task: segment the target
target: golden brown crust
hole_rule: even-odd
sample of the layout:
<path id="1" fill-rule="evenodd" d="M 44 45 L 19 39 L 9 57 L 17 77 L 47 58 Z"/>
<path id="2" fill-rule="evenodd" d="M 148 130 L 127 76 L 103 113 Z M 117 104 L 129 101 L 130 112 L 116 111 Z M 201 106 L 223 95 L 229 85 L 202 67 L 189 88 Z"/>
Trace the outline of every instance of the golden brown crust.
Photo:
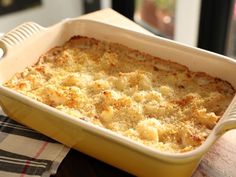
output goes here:
<path id="1" fill-rule="evenodd" d="M 160 59 L 139 51 L 131 49 L 122 45 L 98 40 L 91 38 L 79 36 L 75 36 L 63 45 L 52 49 L 40 57 L 39 62 L 33 66 L 25 69 L 23 73 L 17 74 L 9 81 L 5 85 L 33 98 L 81 119 L 111 130 L 139 142 L 162 151 L 175 152 L 183 152 L 191 150 L 202 144 L 222 115 L 234 96 L 235 91 L 230 84 L 217 78 L 214 78 L 202 72 L 192 72 L 186 67 L 176 63 Z"/>

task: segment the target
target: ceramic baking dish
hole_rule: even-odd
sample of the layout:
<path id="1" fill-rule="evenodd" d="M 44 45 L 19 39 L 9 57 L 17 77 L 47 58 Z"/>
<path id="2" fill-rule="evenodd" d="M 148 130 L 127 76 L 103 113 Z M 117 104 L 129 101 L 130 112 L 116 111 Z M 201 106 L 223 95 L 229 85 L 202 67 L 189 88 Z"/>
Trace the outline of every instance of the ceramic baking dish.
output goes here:
<path id="1" fill-rule="evenodd" d="M 74 117 L 68 115 L 58 110 L 29 98 L 1 85 L 16 73 L 21 72 L 26 67 L 32 65 L 38 60 L 39 56 L 55 46 L 61 45 L 70 38 L 75 35 L 79 35 L 91 37 L 102 40 L 119 43 L 164 59 L 171 60 L 189 67 L 190 70 L 206 72 L 212 76 L 220 78 L 229 82 L 236 88 L 236 62 L 229 58 L 202 50 L 186 46 L 172 41 L 139 33 L 94 21 L 77 19 L 68 19 L 48 28 L 44 28 L 32 22 L 26 23 L 14 29 L 5 35 L 0 41 L 0 46 L 5 52 L 3 59 L 0 62 L 0 99 L 1 105 L 4 110 L 9 116 L 17 121 L 38 131 L 58 141 L 112 165 L 138 176 L 143 176 L 150 177 L 154 176 L 163 177 L 189 177 L 197 167 L 202 157 L 216 140 L 225 132 L 236 127 L 236 97 L 232 102 L 221 119 L 205 142 L 199 147 L 192 151 L 179 154 L 174 154 L 161 152 L 128 139 L 108 130 L 98 127 Z"/>

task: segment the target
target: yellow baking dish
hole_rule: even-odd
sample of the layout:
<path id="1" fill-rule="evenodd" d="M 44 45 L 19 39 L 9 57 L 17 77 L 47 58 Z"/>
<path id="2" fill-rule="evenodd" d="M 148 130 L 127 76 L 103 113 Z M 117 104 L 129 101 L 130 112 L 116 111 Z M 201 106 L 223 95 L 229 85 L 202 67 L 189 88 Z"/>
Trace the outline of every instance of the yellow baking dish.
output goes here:
<path id="1" fill-rule="evenodd" d="M 37 62 L 40 55 L 44 53 L 49 49 L 62 44 L 73 36 L 78 35 L 92 37 L 98 39 L 122 44 L 131 48 L 139 50 L 161 58 L 176 62 L 187 66 L 190 70 L 204 72 L 212 76 L 220 78 L 229 82 L 236 89 L 236 79 L 234 78 L 236 73 L 236 62 L 229 58 L 216 54 L 183 45 L 169 40 L 142 34 L 95 21 L 78 19 L 68 19 L 48 28 L 44 28 L 36 24 L 31 22 L 23 24 L 5 35 L 0 41 L 0 46 L 5 52 L 4 56 L 0 63 L 0 103 L 6 113 L 12 118 L 21 123 L 41 132 L 46 135 L 58 141 L 94 157 L 126 171 L 138 176 L 181 177 L 190 177 L 204 154 L 210 147 L 222 134 L 231 129 L 236 128 L 236 99 L 235 97 L 221 119 L 215 127 L 210 135 L 202 145 L 194 150 L 189 152 L 172 154 L 174 153 L 161 152 L 133 141 L 108 130 L 98 127 L 66 114 L 51 107 L 31 99 L 1 85 L 11 78 L 15 73 L 23 71 L 25 67 L 32 65 Z"/>

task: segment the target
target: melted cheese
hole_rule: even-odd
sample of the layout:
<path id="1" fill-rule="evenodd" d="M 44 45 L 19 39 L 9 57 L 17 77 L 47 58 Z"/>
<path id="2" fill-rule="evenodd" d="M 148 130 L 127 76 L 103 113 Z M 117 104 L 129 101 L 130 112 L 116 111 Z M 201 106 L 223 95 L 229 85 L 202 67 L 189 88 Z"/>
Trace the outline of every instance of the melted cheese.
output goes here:
<path id="1" fill-rule="evenodd" d="M 224 112 L 233 97 L 235 92 L 231 85 L 224 81 L 209 76 L 203 73 L 197 73 L 189 71 L 186 67 L 139 52 L 118 44 L 110 43 L 89 38 L 83 37 L 74 37 L 62 46 L 54 48 L 49 51 L 40 58 L 38 63 L 31 67 L 26 68 L 24 72 L 17 74 L 10 80 L 5 85 L 39 101 L 49 105 L 76 117 L 94 124 L 111 130 L 117 133 L 144 144 L 162 151 L 175 152 L 183 152 L 191 150 L 197 147 L 203 143 Z"/>

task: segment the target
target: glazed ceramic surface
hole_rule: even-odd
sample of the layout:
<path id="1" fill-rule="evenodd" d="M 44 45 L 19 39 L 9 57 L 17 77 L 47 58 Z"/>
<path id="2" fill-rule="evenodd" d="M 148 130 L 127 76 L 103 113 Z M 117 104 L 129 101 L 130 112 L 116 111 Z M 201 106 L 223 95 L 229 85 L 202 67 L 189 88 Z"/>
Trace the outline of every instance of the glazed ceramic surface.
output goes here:
<path id="1" fill-rule="evenodd" d="M 236 97 L 232 102 L 221 119 L 205 142 L 199 147 L 192 151 L 179 154 L 174 154 L 161 152 L 133 141 L 108 130 L 98 127 L 66 114 L 51 107 L 20 94 L 1 85 L 11 78 L 15 73 L 23 71 L 25 67 L 30 66 L 37 62 L 39 56 L 55 46 L 61 45 L 73 36 L 78 35 L 93 37 L 100 40 L 119 43 L 164 59 L 173 61 L 187 66 L 190 70 L 195 71 L 205 72 L 212 76 L 220 78 L 229 82 L 236 88 L 236 62 L 230 58 L 187 46 L 165 39 L 144 34 L 102 23 L 90 20 L 74 19 L 67 19 L 51 27 L 45 28 L 33 22 L 25 23 L 14 29 L 5 35 L 0 40 L 0 47 L 4 50 L 5 54 L 0 62 L 0 103 L 5 112 L 12 118 L 19 122 L 32 128 L 58 141 L 94 157 L 126 171 L 138 176 L 155 177 L 187 177 L 191 176 L 205 153 L 220 136 L 227 131 L 236 128 Z"/>

